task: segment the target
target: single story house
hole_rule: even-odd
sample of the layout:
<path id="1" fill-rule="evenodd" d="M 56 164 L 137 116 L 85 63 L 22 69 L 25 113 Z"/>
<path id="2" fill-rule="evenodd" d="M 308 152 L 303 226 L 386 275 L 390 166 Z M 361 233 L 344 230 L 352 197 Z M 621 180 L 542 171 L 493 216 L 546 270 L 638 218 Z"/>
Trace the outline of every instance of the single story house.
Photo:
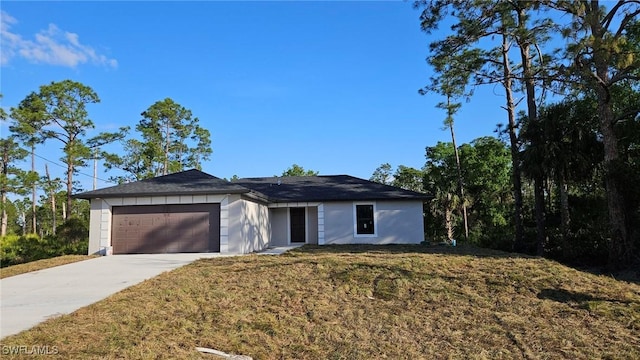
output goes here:
<path id="1" fill-rule="evenodd" d="M 106 254 L 198 252 L 249 253 L 273 246 L 283 246 L 300 243 L 311 244 L 377 244 L 420 243 L 424 238 L 423 203 L 430 197 L 425 194 L 414 192 L 345 175 L 323 176 L 246 178 L 230 182 L 195 169 L 78 194 L 76 198 L 90 200 L 89 254 L 101 253 Z"/>

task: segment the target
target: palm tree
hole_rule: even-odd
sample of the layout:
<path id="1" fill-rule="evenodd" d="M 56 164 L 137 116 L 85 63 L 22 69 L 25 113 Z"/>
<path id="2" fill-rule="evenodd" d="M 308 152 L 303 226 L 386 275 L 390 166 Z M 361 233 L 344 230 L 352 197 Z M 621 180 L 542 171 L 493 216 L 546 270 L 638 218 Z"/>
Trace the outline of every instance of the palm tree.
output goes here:
<path id="1" fill-rule="evenodd" d="M 571 236 L 570 225 L 571 221 L 569 199 L 569 183 L 585 180 L 590 178 L 597 164 L 602 161 L 602 146 L 597 137 L 597 120 L 594 100 L 586 99 L 572 100 L 546 106 L 540 109 L 540 115 L 537 122 L 532 123 L 523 118 L 523 126 L 522 137 L 525 142 L 525 146 L 522 152 L 522 163 L 524 172 L 531 177 L 540 176 L 554 182 L 559 195 L 562 239 L 562 248 L 565 255 L 570 247 L 569 240 Z"/>
<path id="2" fill-rule="evenodd" d="M 424 169 L 425 175 L 425 190 L 434 195 L 434 199 L 430 203 L 430 212 L 437 218 L 442 219 L 446 232 L 446 237 L 449 242 L 453 241 L 455 237 L 455 224 L 457 220 L 453 210 L 459 209 L 462 204 L 466 205 L 462 199 L 459 192 L 458 174 L 456 165 L 454 148 L 452 143 L 445 143 L 439 142 L 436 146 L 427 148 L 426 152 L 427 162 Z"/>

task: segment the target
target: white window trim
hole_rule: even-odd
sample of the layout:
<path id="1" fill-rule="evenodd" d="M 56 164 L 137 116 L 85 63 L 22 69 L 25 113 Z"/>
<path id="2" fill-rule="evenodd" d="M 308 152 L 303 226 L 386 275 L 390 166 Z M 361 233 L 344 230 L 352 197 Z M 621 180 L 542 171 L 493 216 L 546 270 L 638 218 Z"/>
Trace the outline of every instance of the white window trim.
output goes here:
<path id="1" fill-rule="evenodd" d="M 378 222 L 376 202 L 353 202 L 353 230 L 354 238 L 374 238 L 378 237 Z M 358 234 L 357 229 L 357 205 L 372 205 L 373 209 L 374 233 L 372 234 Z"/>

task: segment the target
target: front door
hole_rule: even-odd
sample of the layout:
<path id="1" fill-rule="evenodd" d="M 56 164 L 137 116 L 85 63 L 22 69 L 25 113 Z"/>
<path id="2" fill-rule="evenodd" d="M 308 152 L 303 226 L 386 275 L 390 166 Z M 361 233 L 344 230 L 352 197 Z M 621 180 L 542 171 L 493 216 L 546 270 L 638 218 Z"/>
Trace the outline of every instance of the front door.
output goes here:
<path id="1" fill-rule="evenodd" d="M 306 238 L 305 219 L 305 209 L 306 208 L 302 207 L 289 208 L 290 214 L 290 234 L 292 243 L 304 243 Z"/>

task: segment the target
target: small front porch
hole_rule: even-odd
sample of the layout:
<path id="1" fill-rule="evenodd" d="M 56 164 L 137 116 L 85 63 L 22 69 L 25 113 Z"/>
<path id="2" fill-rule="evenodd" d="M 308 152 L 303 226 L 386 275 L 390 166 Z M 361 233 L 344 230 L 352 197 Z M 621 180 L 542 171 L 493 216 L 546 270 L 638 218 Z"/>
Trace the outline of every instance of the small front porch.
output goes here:
<path id="1" fill-rule="evenodd" d="M 323 207 L 322 203 L 276 203 L 269 205 L 271 224 L 271 246 L 285 246 L 311 244 L 321 244 L 324 237 Z"/>

